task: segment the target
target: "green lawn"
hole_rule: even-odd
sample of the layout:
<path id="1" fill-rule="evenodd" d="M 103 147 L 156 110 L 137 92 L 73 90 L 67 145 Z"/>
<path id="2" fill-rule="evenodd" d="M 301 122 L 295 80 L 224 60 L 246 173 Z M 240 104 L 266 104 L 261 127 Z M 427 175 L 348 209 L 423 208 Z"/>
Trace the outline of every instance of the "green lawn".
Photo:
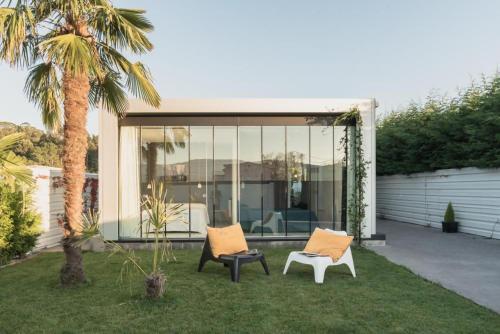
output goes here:
<path id="1" fill-rule="evenodd" d="M 354 257 L 358 278 L 352 279 L 346 266 L 329 268 L 323 285 L 314 285 L 312 268 L 293 263 L 288 275 L 284 277 L 281 273 L 289 249 L 265 249 L 272 275 L 265 276 L 259 262 L 243 266 L 240 284 L 230 283 L 228 270 L 220 264 L 208 263 L 203 273 L 195 272 L 200 250 L 176 250 L 177 263 L 167 265 L 168 285 L 166 299 L 159 301 L 151 301 L 143 298 L 142 279 L 138 277 L 131 284 L 117 284 L 121 263 L 120 257 L 108 258 L 106 253 L 85 253 L 85 267 L 91 282 L 84 286 L 65 290 L 58 286 L 57 276 L 63 257 L 62 253 L 47 253 L 19 264 L 0 270 L 0 333 L 25 333 L 36 332 L 59 333 L 113 333 L 160 332 L 179 333 L 199 332 L 214 333 L 399 333 L 500 333 L 500 315 L 475 304 L 441 287 L 423 280 L 404 269 L 365 249 L 354 249 Z M 146 252 L 140 253 L 145 259 Z"/>

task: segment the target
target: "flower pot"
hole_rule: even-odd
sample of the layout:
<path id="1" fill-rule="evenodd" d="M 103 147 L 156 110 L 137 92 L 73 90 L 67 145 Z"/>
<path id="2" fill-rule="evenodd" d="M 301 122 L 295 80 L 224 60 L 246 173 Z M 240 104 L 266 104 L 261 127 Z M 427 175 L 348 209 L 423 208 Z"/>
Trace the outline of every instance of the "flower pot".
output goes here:
<path id="1" fill-rule="evenodd" d="M 159 298 L 163 296 L 165 292 L 166 284 L 166 278 L 164 274 L 162 273 L 158 273 L 156 274 L 152 274 L 146 277 L 145 282 L 146 293 L 147 297 L 155 299 L 155 298 Z"/>
<path id="2" fill-rule="evenodd" d="M 443 220 L 442 225 L 442 232 L 449 233 L 454 233 L 458 232 L 458 222 L 444 222 Z"/>

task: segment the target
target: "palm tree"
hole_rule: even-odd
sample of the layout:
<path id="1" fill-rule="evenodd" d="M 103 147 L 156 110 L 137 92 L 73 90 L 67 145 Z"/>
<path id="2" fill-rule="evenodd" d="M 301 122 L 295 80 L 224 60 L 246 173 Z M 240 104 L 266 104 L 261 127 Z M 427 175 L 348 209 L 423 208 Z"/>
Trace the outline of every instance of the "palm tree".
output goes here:
<path id="1" fill-rule="evenodd" d="M 87 144 L 86 121 L 89 107 L 101 107 L 118 116 L 123 116 L 128 106 L 126 88 L 135 96 L 156 107 L 160 105 L 160 97 L 153 85 L 150 73 L 142 63 L 129 61 L 121 52 L 126 51 L 132 54 L 141 54 L 152 50 L 153 46 L 146 36 L 154 27 L 144 15 L 145 10 L 117 8 L 108 0 L 0 0 L 0 58 L 13 66 L 30 69 L 24 88 L 29 100 L 37 105 L 41 111 L 44 124 L 49 129 L 56 130 L 61 124 L 62 115 L 64 120 L 63 177 L 65 189 L 65 213 L 63 247 L 65 254 L 65 263 L 61 270 L 61 284 L 68 285 L 85 281 L 80 248 L 73 242 L 81 232 L 82 200 Z"/>

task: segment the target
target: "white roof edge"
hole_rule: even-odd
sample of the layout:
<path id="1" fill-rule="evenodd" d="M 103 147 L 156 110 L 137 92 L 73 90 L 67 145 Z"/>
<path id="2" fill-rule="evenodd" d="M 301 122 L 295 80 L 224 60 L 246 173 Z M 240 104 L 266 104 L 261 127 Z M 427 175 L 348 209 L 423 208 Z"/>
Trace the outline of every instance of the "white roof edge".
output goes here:
<path id="1" fill-rule="evenodd" d="M 243 114 L 248 113 L 295 113 L 299 114 L 310 113 L 340 113 L 345 112 L 354 107 L 358 107 L 361 111 L 370 111 L 375 109 L 377 105 L 374 98 L 354 99 L 307 98 L 208 98 L 196 99 L 172 98 L 170 99 L 163 99 L 160 108 L 156 109 L 139 100 L 130 100 L 128 113 L 220 113 L 239 113 Z"/>

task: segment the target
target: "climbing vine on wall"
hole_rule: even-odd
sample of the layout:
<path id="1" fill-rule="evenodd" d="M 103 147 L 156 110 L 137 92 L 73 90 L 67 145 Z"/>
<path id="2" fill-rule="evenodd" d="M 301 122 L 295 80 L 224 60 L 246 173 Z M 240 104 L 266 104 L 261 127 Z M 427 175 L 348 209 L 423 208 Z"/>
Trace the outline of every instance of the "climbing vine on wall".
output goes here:
<path id="1" fill-rule="evenodd" d="M 365 160 L 363 146 L 363 137 L 361 129 L 362 121 L 359 108 L 353 107 L 347 112 L 341 115 L 334 120 L 334 125 L 341 126 L 346 126 L 346 134 L 342 140 L 342 145 L 346 148 L 350 147 L 354 156 L 352 169 L 354 174 L 354 185 L 352 193 L 348 201 L 348 206 L 347 213 L 350 226 L 350 230 L 353 234 L 356 241 L 361 245 L 362 239 L 362 230 L 364 226 L 364 220 L 366 215 L 365 190 L 367 171 L 367 166 L 369 162 Z M 353 131 L 353 135 L 349 136 L 349 131 Z"/>

